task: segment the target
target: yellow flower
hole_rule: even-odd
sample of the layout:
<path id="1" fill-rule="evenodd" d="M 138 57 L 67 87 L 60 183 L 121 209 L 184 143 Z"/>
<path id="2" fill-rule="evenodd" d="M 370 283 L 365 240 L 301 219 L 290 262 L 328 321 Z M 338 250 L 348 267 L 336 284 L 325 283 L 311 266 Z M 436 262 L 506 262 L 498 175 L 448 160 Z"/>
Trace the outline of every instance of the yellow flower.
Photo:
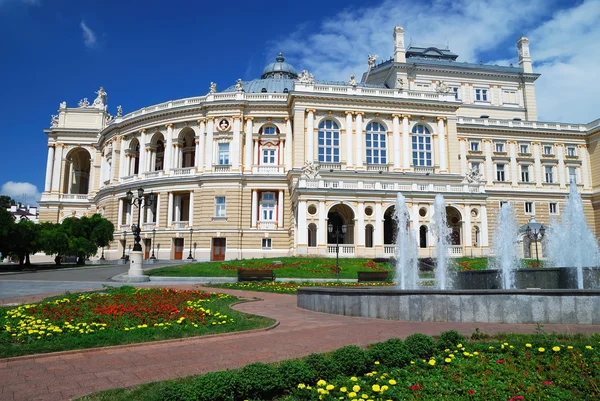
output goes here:
<path id="1" fill-rule="evenodd" d="M 585 348 L 591 350 L 593 349 L 593 347 L 589 345 L 588 346 L 587 344 Z"/>
<path id="2" fill-rule="evenodd" d="M 345 387 L 341 387 L 340 390 L 340 392 L 344 392 L 343 393 L 347 392 L 347 388 Z"/>
<path id="3" fill-rule="evenodd" d="M 464 346 L 462 344 L 458 344 L 457 347 L 457 348 L 461 348 Z"/>
<path id="4" fill-rule="evenodd" d="M 397 383 L 394 379 L 390 379 L 389 382 L 390 385 L 396 385 Z"/>
<path id="5" fill-rule="evenodd" d="M 352 388 L 353 392 L 356 392 L 360 391 L 361 387 L 358 385 L 354 385 Z"/>
<path id="6" fill-rule="evenodd" d="M 478 355 L 480 354 L 476 351 L 477 352 L 473 352 L 473 355 Z"/>
<path id="7" fill-rule="evenodd" d="M 451 363 L 452 359 L 450 358 L 445 358 L 445 362 L 447 363 Z"/>
<path id="8" fill-rule="evenodd" d="M 432 366 L 434 366 L 436 363 L 435 359 L 430 359 L 428 363 Z"/>
<path id="9" fill-rule="evenodd" d="M 381 386 L 381 392 L 383 392 L 389 389 L 390 388 L 386 385 L 382 385 L 384 386 Z"/>
<path id="10" fill-rule="evenodd" d="M 357 381 L 357 378 L 353 376 L 354 377 L 350 377 L 350 380 L 353 381 Z"/>
<path id="11" fill-rule="evenodd" d="M 568 349 L 570 350 L 574 348 L 571 346 L 567 346 L 567 350 Z"/>
<path id="12" fill-rule="evenodd" d="M 555 346 L 551 349 L 555 352 L 556 352 L 560 351 L 560 347 L 559 346 Z"/>
<path id="13" fill-rule="evenodd" d="M 326 381 L 325 381 L 321 379 L 322 380 L 320 380 L 317 382 L 317 386 L 323 386 L 327 384 Z"/>
<path id="14" fill-rule="evenodd" d="M 531 348 L 533 346 L 529 343 L 528 343 L 524 345 L 528 348 Z"/>
<path id="15" fill-rule="evenodd" d="M 336 386 L 330 384 L 326 386 L 326 390 L 330 391 L 334 389 L 335 387 Z"/>
<path id="16" fill-rule="evenodd" d="M 375 365 L 379 365 L 381 363 L 379 361 L 375 361 L 374 363 Z"/>
<path id="17" fill-rule="evenodd" d="M 363 393 L 361 396 L 362 398 L 366 400 L 367 398 L 368 400 L 368 395 Z"/>
<path id="18" fill-rule="evenodd" d="M 414 361 L 410 361 L 410 364 L 413 365 L 416 363 Z"/>
<path id="19" fill-rule="evenodd" d="M 546 350 L 542 347 L 541 347 L 539 348 L 538 349 L 539 352 L 543 352 Z"/>
<path id="20" fill-rule="evenodd" d="M 354 392 L 350 392 L 349 394 L 348 392 L 348 397 L 351 398 L 355 397 L 356 395 L 356 393 Z"/>
<path id="21" fill-rule="evenodd" d="M 375 385 L 372 385 L 372 389 L 374 392 L 378 392 L 381 391 L 381 387 L 377 384 L 373 384 Z"/>
<path id="22" fill-rule="evenodd" d="M 303 383 L 299 383 L 301 384 L 298 384 L 298 388 L 301 389 L 305 389 L 306 387 L 307 386 Z"/>

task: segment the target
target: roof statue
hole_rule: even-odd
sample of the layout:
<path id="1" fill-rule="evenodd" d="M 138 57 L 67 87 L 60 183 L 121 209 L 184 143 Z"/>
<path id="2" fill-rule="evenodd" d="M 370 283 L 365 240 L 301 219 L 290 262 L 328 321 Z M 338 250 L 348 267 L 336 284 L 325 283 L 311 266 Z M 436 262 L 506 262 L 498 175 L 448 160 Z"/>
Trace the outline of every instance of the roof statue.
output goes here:
<path id="1" fill-rule="evenodd" d="M 65 109 L 67 108 L 66 103 L 66 101 L 62 101 L 64 102 L 61 102 L 59 108 L 61 109 Z"/>
<path id="2" fill-rule="evenodd" d="M 319 177 L 319 166 L 313 163 L 314 162 L 307 161 L 303 167 L 302 168 L 303 175 L 307 178 L 313 180 Z"/>
<path id="3" fill-rule="evenodd" d="M 102 110 L 106 110 L 107 106 L 106 102 L 107 98 L 107 94 L 104 90 L 102 86 L 101 86 L 98 91 L 94 92 L 98 95 L 97 96 L 93 103 L 91 107 L 97 108 Z"/>
<path id="4" fill-rule="evenodd" d="M 349 84 L 350 85 L 355 87 L 356 85 L 357 87 L 357 82 L 355 78 L 355 76 L 353 73 L 350 77 Z"/>
<path id="5" fill-rule="evenodd" d="M 85 108 L 90 106 L 90 104 L 88 100 L 88 98 L 83 98 L 78 102 L 78 106 L 81 108 Z"/>
<path id="6" fill-rule="evenodd" d="M 307 70 L 302 70 L 298 76 L 298 79 L 300 83 L 306 83 L 310 84 L 314 83 L 314 78 L 313 74 L 309 74 Z"/>
<path id="7" fill-rule="evenodd" d="M 448 93 L 450 92 L 450 88 L 446 82 L 442 81 L 438 81 L 436 84 L 435 89 L 438 93 Z"/>
<path id="8" fill-rule="evenodd" d="M 213 82 L 211 82 L 210 85 L 209 93 L 216 93 L 217 88 L 217 84 Z"/>
<path id="9" fill-rule="evenodd" d="M 53 127 L 57 127 L 59 123 L 59 116 L 57 115 L 51 115 L 51 122 L 50 126 Z"/>
<path id="10" fill-rule="evenodd" d="M 400 90 L 401 92 L 404 88 L 404 82 L 403 78 L 398 78 L 396 81 L 396 88 Z"/>
<path id="11" fill-rule="evenodd" d="M 478 168 L 472 168 L 467 171 L 465 175 L 465 180 L 464 178 L 463 183 L 473 184 L 477 184 L 484 180 Z"/>
<path id="12" fill-rule="evenodd" d="M 368 60 L 367 61 L 369 70 L 375 67 L 376 59 L 380 58 L 379 57 L 378 55 L 373 55 L 369 54 L 368 56 Z"/>
<path id="13" fill-rule="evenodd" d="M 245 91 L 244 90 L 242 80 L 241 78 L 238 78 L 236 81 L 235 87 L 236 91 L 241 92 Z"/>
<path id="14" fill-rule="evenodd" d="M 117 113 L 116 117 L 122 117 L 123 113 L 122 107 L 123 106 L 119 105 L 117 107 Z"/>

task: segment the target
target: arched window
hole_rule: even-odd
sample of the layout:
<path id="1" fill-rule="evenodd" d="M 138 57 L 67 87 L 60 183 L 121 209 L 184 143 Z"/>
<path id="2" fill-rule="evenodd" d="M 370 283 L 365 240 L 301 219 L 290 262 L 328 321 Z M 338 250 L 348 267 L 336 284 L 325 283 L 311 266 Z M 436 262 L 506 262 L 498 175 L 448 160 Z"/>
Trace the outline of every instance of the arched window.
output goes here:
<path id="1" fill-rule="evenodd" d="M 377 122 L 372 122 L 367 125 L 366 130 L 366 156 L 367 164 L 387 164 L 386 139 L 386 130 L 384 126 Z"/>
<path id="2" fill-rule="evenodd" d="M 427 239 L 428 227 L 424 225 L 421 225 L 419 229 L 419 247 L 422 248 L 427 248 Z"/>
<path id="3" fill-rule="evenodd" d="M 162 140 L 158 140 L 157 143 L 156 148 L 156 152 L 155 171 L 159 171 L 163 170 L 165 149 L 164 143 Z"/>
<path id="4" fill-rule="evenodd" d="M 337 123 L 331 120 L 320 121 L 318 135 L 318 145 L 319 147 L 318 152 L 319 162 L 330 163 L 340 163 L 340 132 Z"/>
<path id="5" fill-rule="evenodd" d="M 261 127 L 260 134 L 265 135 L 274 135 L 279 133 L 277 128 L 274 126 L 272 126 L 268 125 L 270 126 L 265 126 Z"/>
<path id="6" fill-rule="evenodd" d="M 412 141 L 413 163 L 414 166 L 432 166 L 432 139 L 429 131 L 424 125 L 414 125 L 412 132 Z"/>
<path id="7" fill-rule="evenodd" d="M 365 247 L 370 248 L 374 247 L 373 246 L 373 235 L 374 229 L 373 225 L 369 224 L 365 227 Z"/>
<path id="8" fill-rule="evenodd" d="M 317 225 L 313 223 L 310 223 L 308 227 L 308 246 L 311 247 L 316 247 Z"/>

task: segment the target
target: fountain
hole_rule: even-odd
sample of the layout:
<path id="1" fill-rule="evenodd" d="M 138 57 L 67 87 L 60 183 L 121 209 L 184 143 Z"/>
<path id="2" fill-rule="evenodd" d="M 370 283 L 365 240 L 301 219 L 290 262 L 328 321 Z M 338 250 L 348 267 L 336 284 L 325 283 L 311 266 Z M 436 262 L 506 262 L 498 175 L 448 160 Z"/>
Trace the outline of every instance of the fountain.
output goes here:
<path id="1" fill-rule="evenodd" d="M 502 289 L 515 289 L 515 271 L 520 263 L 520 259 L 516 245 L 518 240 L 518 233 L 519 227 L 514 214 L 513 208 L 507 203 L 502 205 L 496 224 L 492 246 L 494 251 L 495 257 L 490 260 L 493 266 L 501 272 Z"/>
<path id="2" fill-rule="evenodd" d="M 583 269 L 600 266 L 600 253 L 597 240 L 589 228 L 587 224 L 583 208 L 582 200 L 575 184 L 571 182 L 569 196 L 559 221 L 555 221 L 550 225 L 547 243 L 547 247 L 549 255 L 549 265 L 557 267 L 574 267 L 576 271 L 578 289 L 584 289 L 584 280 Z"/>
<path id="3" fill-rule="evenodd" d="M 446 205 L 444 198 L 441 194 L 437 194 L 434 201 L 434 214 L 432 218 L 432 227 L 433 233 L 437 238 L 437 248 L 436 246 L 437 261 L 435 275 L 436 283 L 439 289 L 443 290 L 446 289 L 447 283 L 447 256 L 450 231 L 447 224 Z"/>
<path id="4" fill-rule="evenodd" d="M 400 192 L 397 195 L 395 211 L 397 224 L 396 247 L 396 263 L 395 267 L 397 287 L 403 290 L 410 289 L 416 289 L 418 284 L 417 247 L 416 240 L 414 234 L 410 229 L 410 217 L 404 196 Z"/>

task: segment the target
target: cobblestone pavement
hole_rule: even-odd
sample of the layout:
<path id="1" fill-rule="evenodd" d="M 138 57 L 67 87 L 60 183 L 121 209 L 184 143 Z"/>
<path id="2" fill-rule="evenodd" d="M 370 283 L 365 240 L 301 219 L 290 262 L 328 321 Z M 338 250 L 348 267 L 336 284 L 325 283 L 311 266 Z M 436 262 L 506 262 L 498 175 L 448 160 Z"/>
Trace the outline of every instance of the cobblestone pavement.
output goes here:
<path id="1" fill-rule="evenodd" d="M 145 383 L 207 372 L 241 367 L 254 362 L 272 362 L 301 357 L 314 352 L 325 352 L 350 344 L 363 346 L 395 337 L 405 337 L 416 332 L 433 335 L 453 329 L 465 334 L 472 334 L 477 326 L 484 333 L 506 332 L 531 333 L 535 331 L 535 325 L 468 323 L 435 323 L 392 321 L 331 315 L 304 310 L 297 308 L 295 295 L 289 295 L 228 290 L 221 290 L 232 295 L 247 297 L 261 297 L 261 301 L 239 304 L 234 307 L 240 311 L 273 318 L 280 322 L 277 327 L 267 330 L 141 344 L 0 360 L 0 400 L 67 400 L 101 390 L 139 385 Z M 600 325 L 545 325 L 544 330 L 568 333 L 587 333 L 600 332 Z M 191 284 L 171 287 L 192 288 Z"/>

